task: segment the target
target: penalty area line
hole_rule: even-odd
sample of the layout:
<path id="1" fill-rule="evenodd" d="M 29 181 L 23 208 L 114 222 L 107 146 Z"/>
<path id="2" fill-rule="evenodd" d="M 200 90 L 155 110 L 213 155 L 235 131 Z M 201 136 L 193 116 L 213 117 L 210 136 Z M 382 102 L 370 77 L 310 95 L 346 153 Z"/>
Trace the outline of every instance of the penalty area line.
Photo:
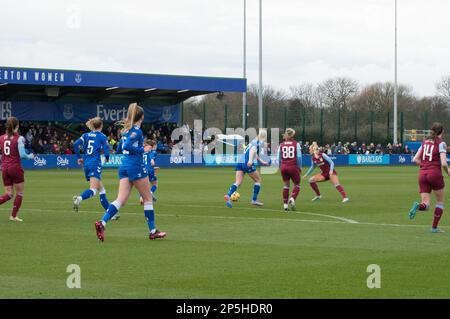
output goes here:
<path id="1" fill-rule="evenodd" d="M 294 211 L 290 211 L 285 213 L 286 214 L 301 214 L 305 215 L 316 216 L 325 217 L 338 220 L 342 222 L 354 224 L 358 224 L 359 222 L 355 220 L 347 218 L 336 216 L 324 214 L 310 212 Z M 215 206 L 195 205 L 182 205 L 185 207 L 201 208 L 224 209 L 229 209 L 221 206 Z M 278 213 L 283 212 L 280 210 L 264 208 L 256 207 L 258 208 L 253 208 L 257 211 L 261 211 L 278 212 Z M 248 210 L 250 208 L 240 207 L 233 207 L 232 209 L 244 210 Z M 164 203 L 163 205 L 171 207 L 179 207 L 179 205 L 171 204 L 166 204 Z"/>

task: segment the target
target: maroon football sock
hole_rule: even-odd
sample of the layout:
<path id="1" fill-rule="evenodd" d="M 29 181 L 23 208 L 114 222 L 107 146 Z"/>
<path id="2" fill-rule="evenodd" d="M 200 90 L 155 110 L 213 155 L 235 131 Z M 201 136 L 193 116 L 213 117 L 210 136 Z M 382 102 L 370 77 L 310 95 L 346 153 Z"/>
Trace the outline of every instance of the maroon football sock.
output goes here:
<path id="1" fill-rule="evenodd" d="M 429 205 L 422 203 L 419 205 L 419 210 L 422 211 L 428 210 L 429 206 Z"/>
<path id="2" fill-rule="evenodd" d="M 317 184 L 316 182 L 310 182 L 310 185 L 314 192 L 315 192 L 316 196 L 320 196 L 321 195 Z"/>
<path id="3" fill-rule="evenodd" d="M 337 185 L 336 188 L 343 198 L 346 198 L 347 197 L 346 193 L 344 189 L 341 185 Z"/>
<path id="4" fill-rule="evenodd" d="M 297 198 L 300 191 L 300 187 L 299 185 L 295 185 L 292 193 L 292 198 L 296 199 Z"/>
<path id="5" fill-rule="evenodd" d="M 11 215 L 12 217 L 16 217 L 19 210 L 21 206 L 23 198 L 23 194 L 22 193 L 18 193 L 15 198 L 13 207 Z"/>
<path id="6" fill-rule="evenodd" d="M 6 193 L 0 196 L 0 205 L 10 200 L 11 198 L 12 200 L 12 196 L 9 194 Z"/>
<path id="7" fill-rule="evenodd" d="M 441 205 L 437 205 L 434 212 L 434 216 L 432 228 L 437 228 L 438 225 L 443 213 L 443 207 Z"/>
<path id="8" fill-rule="evenodd" d="M 286 205 L 288 203 L 289 193 L 289 188 L 285 187 L 283 189 L 283 201 Z"/>

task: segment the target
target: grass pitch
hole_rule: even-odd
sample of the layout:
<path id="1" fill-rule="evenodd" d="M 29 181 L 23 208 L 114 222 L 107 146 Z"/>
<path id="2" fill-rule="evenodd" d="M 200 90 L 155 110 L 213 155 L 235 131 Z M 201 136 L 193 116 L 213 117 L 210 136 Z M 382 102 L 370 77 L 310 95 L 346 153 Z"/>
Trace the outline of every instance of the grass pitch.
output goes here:
<path id="1" fill-rule="evenodd" d="M 0 298 L 296 298 L 450 298 L 448 285 L 450 278 L 450 231 L 448 213 L 444 212 L 441 223 L 444 234 L 430 234 L 432 211 L 417 214 L 415 221 L 407 220 L 407 213 L 413 201 L 417 199 L 417 167 L 338 167 L 339 176 L 351 202 L 342 205 L 339 194 L 329 182 L 319 184 L 324 198 L 318 203 L 311 202 L 313 193 L 308 184 L 303 181 L 296 212 L 284 213 L 281 209 L 281 180 L 279 175 L 264 175 L 260 197 L 265 203 L 264 208 L 254 208 L 249 204 L 252 184 L 247 177 L 240 189 L 241 199 L 233 209 L 226 208 L 222 198 L 234 177 L 233 168 L 187 169 L 166 169 L 159 172 L 158 201 L 155 205 L 157 227 L 169 233 L 165 240 L 151 241 L 147 239 L 147 227 L 135 190 L 126 206 L 122 208 L 120 221 L 108 223 L 105 243 L 98 243 L 93 223 L 103 215 L 98 196 L 83 203 L 79 213 L 73 213 L 71 197 L 87 188 L 81 170 L 27 171 L 25 197 L 20 215 L 25 221 L 21 224 L 7 222 L 12 202 L 0 206 Z M 67 268 L 71 263 L 81 266 L 81 289 L 66 288 Z M 370 263 L 381 266 L 381 289 L 369 289 L 366 283 Z M 106 170 L 103 177 L 109 201 L 114 200 L 118 183 L 115 170 Z"/>

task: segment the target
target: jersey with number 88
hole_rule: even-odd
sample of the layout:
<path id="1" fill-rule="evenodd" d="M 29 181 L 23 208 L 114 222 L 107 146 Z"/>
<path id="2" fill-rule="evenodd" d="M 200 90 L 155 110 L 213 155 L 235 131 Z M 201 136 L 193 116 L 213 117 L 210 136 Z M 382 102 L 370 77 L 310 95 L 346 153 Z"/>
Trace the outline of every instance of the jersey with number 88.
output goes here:
<path id="1" fill-rule="evenodd" d="M 281 163 L 279 163 L 283 166 L 298 166 L 298 160 L 297 156 L 301 156 L 301 152 L 300 147 L 297 141 L 293 140 L 289 141 L 286 141 L 281 143 L 279 149 L 279 159 Z"/>

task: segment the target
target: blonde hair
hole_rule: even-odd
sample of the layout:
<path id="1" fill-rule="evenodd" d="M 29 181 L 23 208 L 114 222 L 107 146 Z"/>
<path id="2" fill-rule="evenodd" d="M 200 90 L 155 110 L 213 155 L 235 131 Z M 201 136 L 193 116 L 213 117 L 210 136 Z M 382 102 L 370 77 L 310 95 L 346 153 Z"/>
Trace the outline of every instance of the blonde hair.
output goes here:
<path id="1" fill-rule="evenodd" d="M 319 147 L 317 143 L 317 142 L 314 141 L 314 143 L 313 141 L 309 149 L 310 153 L 312 153 L 317 154 L 319 151 Z"/>
<path id="2" fill-rule="evenodd" d="M 133 103 L 129 105 L 129 106 L 126 118 L 116 123 L 116 125 L 121 126 L 122 128 L 120 133 L 124 133 L 130 130 L 136 122 L 137 122 L 143 117 L 144 113 L 144 112 L 143 108 L 136 103 Z"/>
<path id="3" fill-rule="evenodd" d="M 283 135 L 284 138 L 288 140 L 292 139 L 295 135 L 295 130 L 291 128 L 287 128 L 284 134 Z"/>
<path id="4" fill-rule="evenodd" d="M 85 123 L 89 130 L 93 131 L 96 130 L 100 130 L 103 126 L 103 122 L 101 118 L 99 117 L 95 117 L 90 119 Z"/>
<path id="5" fill-rule="evenodd" d="M 258 140 L 263 141 L 267 138 L 267 131 L 263 129 L 260 129 L 259 132 L 258 137 L 257 135 Z"/>

